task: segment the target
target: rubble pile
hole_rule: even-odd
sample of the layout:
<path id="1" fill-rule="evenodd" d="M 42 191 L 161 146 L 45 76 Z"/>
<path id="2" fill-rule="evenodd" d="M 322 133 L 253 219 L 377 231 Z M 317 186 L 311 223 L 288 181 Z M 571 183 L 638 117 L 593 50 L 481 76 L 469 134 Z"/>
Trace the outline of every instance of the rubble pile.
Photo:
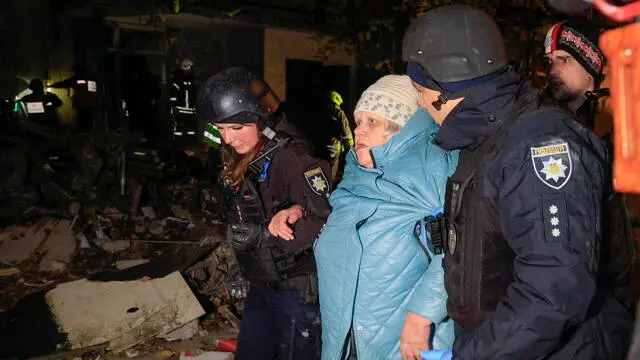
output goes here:
<path id="1" fill-rule="evenodd" d="M 29 171 L 20 171 L 14 165 L 5 176 L 11 180 L 0 185 L 0 201 L 4 203 L 0 215 L 0 356 L 21 358 L 59 354 L 61 358 L 92 353 L 99 357 L 148 357 L 215 358 L 216 353 L 204 352 L 220 349 L 221 340 L 234 338 L 238 331 L 241 303 L 230 295 L 231 285 L 238 273 L 233 253 L 224 240 L 225 226 L 218 203 L 209 183 L 203 180 L 202 159 L 160 155 L 122 146 L 85 144 L 79 147 L 80 159 L 59 163 L 64 155 L 40 157 L 43 161 L 39 163 L 26 155 Z"/>
<path id="2" fill-rule="evenodd" d="M 66 219 L 44 218 L 31 225 L 11 225 L 0 231 L 0 302 L 0 314 L 21 313 L 20 302 L 27 298 L 41 294 L 56 323 L 55 328 L 64 335 L 64 340 L 55 344 L 55 351 L 82 349 L 104 344 L 106 350 L 117 353 L 139 345 L 145 350 L 137 353 L 155 352 L 159 348 L 166 348 L 166 342 L 200 338 L 234 337 L 238 329 L 241 304 L 229 295 L 230 285 L 238 271 L 232 251 L 224 241 L 224 225 L 219 220 L 194 217 L 190 219 L 171 217 L 160 219 L 149 217 L 130 219 L 125 214 L 107 211 L 97 215 L 95 222 L 75 223 Z M 41 326 L 41 319 L 30 321 L 35 326 Z M 217 345 L 209 339 L 210 351 Z M 17 331 L 16 337 L 25 334 Z M 24 312 L 31 308 L 24 305 Z M 175 291 L 167 293 L 173 286 Z"/>

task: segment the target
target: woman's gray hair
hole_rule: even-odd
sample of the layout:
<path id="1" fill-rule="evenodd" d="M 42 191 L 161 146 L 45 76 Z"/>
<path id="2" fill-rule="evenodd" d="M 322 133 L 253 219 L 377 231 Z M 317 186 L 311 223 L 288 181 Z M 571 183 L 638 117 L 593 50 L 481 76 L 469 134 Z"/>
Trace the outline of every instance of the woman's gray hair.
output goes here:
<path id="1" fill-rule="evenodd" d="M 387 123 L 385 127 L 385 131 L 384 136 L 386 137 L 390 137 L 394 135 L 399 132 L 402 128 L 400 125 L 392 121 L 385 119 Z"/>

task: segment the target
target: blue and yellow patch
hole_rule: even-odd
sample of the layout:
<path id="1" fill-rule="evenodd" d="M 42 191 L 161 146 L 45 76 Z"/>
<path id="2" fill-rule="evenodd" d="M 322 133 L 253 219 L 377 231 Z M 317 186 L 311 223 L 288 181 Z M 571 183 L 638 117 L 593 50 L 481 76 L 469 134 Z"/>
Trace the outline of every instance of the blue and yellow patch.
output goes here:
<path id="1" fill-rule="evenodd" d="M 318 195 L 326 197 L 330 193 L 329 184 L 325 175 L 320 167 L 318 167 L 311 170 L 304 172 L 305 178 L 312 191 Z"/>
<path id="2" fill-rule="evenodd" d="M 546 185 L 554 189 L 558 190 L 568 183 L 572 173 L 572 165 L 571 156 L 568 143 L 560 143 L 541 147 L 531 147 L 531 158 L 536 176 Z"/>

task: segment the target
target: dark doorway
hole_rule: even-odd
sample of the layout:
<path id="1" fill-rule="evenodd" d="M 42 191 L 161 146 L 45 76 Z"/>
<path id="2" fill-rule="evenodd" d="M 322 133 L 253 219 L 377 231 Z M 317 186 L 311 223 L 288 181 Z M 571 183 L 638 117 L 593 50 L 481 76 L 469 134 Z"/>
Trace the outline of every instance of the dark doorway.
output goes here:
<path id="1" fill-rule="evenodd" d="M 350 98 L 350 67 L 341 65 L 324 65 L 319 61 L 314 61 L 294 59 L 287 59 L 286 64 L 286 95 L 287 103 L 291 106 L 299 107 L 299 104 L 311 104 L 323 98 L 328 91 L 334 90 L 340 93 L 344 100 L 343 108 L 348 114 L 351 109 Z"/>
<path id="2" fill-rule="evenodd" d="M 322 81 L 323 66 L 321 62 L 317 61 L 298 60 L 286 59 L 286 97 L 287 103 L 290 109 L 296 112 L 300 111 L 302 115 L 309 116 L 308 110 L 317 110 L 317 106 L 322 106 L 322 93 L 324 85 Z M 301 121 L 308 122 L 308 120 L 299 120 Z"/>
<path id="3" fill-rule="evenodd" d="M 329 66 L 324 66 L 324 73 L 325 83 L 327 84 L 328 90 L 333 90 L 338 92 L 342 97 L 344 101 L 341 108 L 346 112 L 348 117 L 350 118 L 353 110 L 352 106 L 356 106 L 350 102 L 351 96 L 349 89 L 350 89 L 350 67 L 343 65 L 331 65 Z"/>
<path id="4" fill-rule="evenodd" d="M 319 61 L 315 61 L 292 59 L 286 59 L 286 100 L 291 120 L 303 131 L 308 134 L 321 156 L 328 143 L 329 134 L 326 133 L 328 121 L 330 101 L 328 95 L 331 90 L 338 91 L 344 100 L 342 107 L 349 118 L 351 110 L 349 87 L 350 73 L 350 66 L 325 66 Z"/>

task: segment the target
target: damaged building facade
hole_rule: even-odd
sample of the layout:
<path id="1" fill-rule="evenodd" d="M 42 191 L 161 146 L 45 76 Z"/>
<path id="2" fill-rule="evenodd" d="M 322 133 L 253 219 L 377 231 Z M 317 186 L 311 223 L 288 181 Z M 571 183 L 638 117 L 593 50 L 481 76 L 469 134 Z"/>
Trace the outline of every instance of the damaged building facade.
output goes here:
<path id="1" fill-rule="evenodd" d="M 170 1 L 138 1 L 134 7 L 125 1 L 79 1 L 61 2 L 29 0 L 24 1 L 10 0 L 0 11 L 0 44 L 12 51 L 5 52 L 0 59 L 4 83 L 1 96 L 5 98 L 18 97 L 27 92 L 28 81 L 39 77 L 49 84 L 68 78 L 74 65 L 82 64 L 101 77 L 101 81 L 109 90 L 102 95 L 105 107 L 102 115 L 109 118 L 110 128 L 118 128 L 114 123 L 122 96 L 119 84 L 129 62 L 135 57 L 143 63 L 162 89 L 167 89 L 171 71 L 178 67 L 182 59 L 188 58 L 194 62 L 197 76 L 200 82 L 223 67 L 243 66 L 265 77 L 281 98 L 286 99 L 297 96 L 302 79 L 328 78 L 331 82 L 319 86 L 331 86 L 343 94 L 348 103 L 358 98 L 354 91 L 356 84 L 356 55 L 350 45 L 334 42 L 332 38 L 314 30 L 314 19 L 304 1 L 290 1 L 290 7 L 280 6 L 275 8 L 269 3 L 282 3 L 272 1 L 252 2 L 252 6 L 239 6 L 238 14 L 217 10 L 205 1 L 194 1 L 195 5 L 184 7 L 180 13 L 170 13 Z M 65 102 L 60 111 L 63 123 L 73 122 L 69 94 L 66 90 L 50 89 Z"/>

